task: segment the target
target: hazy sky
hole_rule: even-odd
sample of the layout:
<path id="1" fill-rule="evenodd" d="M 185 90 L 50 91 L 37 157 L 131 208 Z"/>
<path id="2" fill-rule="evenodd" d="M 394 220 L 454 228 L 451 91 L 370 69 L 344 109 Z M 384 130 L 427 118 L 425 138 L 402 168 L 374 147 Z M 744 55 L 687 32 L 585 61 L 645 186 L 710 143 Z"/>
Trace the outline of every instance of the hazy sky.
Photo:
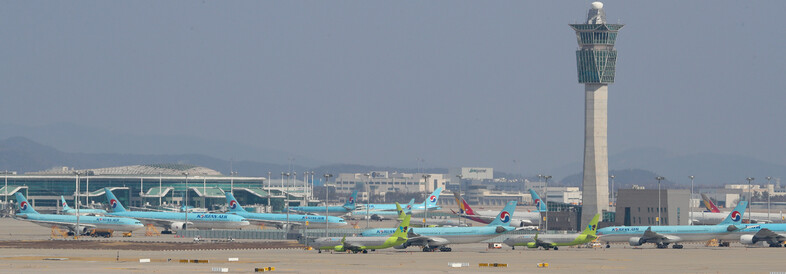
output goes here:
<path id="1" fill-rule="evenodd" d="M 90 125 L 114 131 L 153 135 L 192 135 L 207 139 L 226 140 L 282 150 L 334 162 L 416 167 L 418 157 L 430 166 L 492 166 L 504 171 L 537 170 L 580 161 L 583 156 L 584 93 L 577 81 L 575 60 L 576 38 L 568 24 L 584 20 L 590 1 L 89 1 L 4 1 L 0 9 L 0 87 L 3 97 L 0 121 L 23 125 L 43 125 L 62 122 Z M 785 124 L 786 80 L 786 29 L 784 25 L 785 1 L 605 1 L 608 21 L 626 23 L 618 39 L 617 82 L 609 88 L 609 153 L 644 147 L 656 147 L 682 153 L 711 152 L 743 155 L 786 165 Z"/>

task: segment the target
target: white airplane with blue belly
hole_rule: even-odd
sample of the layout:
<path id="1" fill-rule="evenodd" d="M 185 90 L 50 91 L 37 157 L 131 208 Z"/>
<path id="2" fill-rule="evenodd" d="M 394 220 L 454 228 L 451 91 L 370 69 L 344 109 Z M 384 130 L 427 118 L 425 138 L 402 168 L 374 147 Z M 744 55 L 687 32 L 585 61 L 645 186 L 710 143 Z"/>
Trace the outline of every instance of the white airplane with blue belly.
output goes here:
<path id="1" fill-rule="evenodd" d="M 156 226 L 166 229 L 164 230 L 193 228 L 202 229 L 237 229 L 250 224 L 244 217 L 228 214 L 200 213 L 194 213 L 190 214 L 179 212 L 154 212 L 132 211 L 127 211 L 108 188 L 105 189 L 107 200 L 112 212 L 107 214 L 112 216 L 127 217 L 137 219 L 146 224 L 152 224 Z"/>
<path id="2" fill-rule="evenodd" d="M 400 245 L 393 247 L 397 249 L 404 249 L 410 246 L 421 246 L 424 252 L 430 252 L 438 249 L 444 252 L 448 252 L 452 250 L 448 245 L 459 244 L 476 243 L 496 237 L 506 232 L 516 229 L 510 226 L 511 217 L 515 210 L 516 202 L 511 200 L 497 216 L 497 218 L 486 226 L 478 227 L 437 227 L 411 228 L 408 233 L 407 237 L 407 241 Z M 379 236 L 390 235 L 394 233 L 396 229 L 390 228 L 383 229 L 370 229 L 363 232 L 361 236 Z"/>
<path id="3" fill-rule="evenodd" d="M 605 242 L 608 248 L 610 242 L 627 242 L 632 246 L 640 246 L 646 243 L 653 243 L 659 248 L 667 248 L 669 244 L 674 244 L 673 248 L 678 249 L 684 247 L 678 242 L 689 241 L 707 241 L 713 239 L 728 240 L 739 239 L 742 227 L 742 214 L 744 214 L 747 202 L 742 200 L 727 217 L 726 219 L 717 225 L 693 226 L 686 225 L 664 226 L 620 226 L 606 227 L 598 230 L 597 233 L 600 242 Z"/>
<path id="4" fill-rule="evenodd" d="M 250 222 L 257 224 L 270 225 L 280 228 L 286 228 L 288 220 L 290 226 L 301 227 L 307 226 L 310 228 L 325 228 L 327 219 L 329 228 L 339 228 L 347 225 L 347 222 L 341 218 L 333 216 L 311 215 L 292 214 L 270 213 L 256 213 L 248 212 L 244 209 L 230 192 L 226 192 L 225 195 L 228 203 L 229 213 L 237 215 L 245 218 Z"/>
<path id="5" fill-rule="evenodd" d="M 79 208 L 79 214 L 82 215 L 106 215 L 106 211 L 102 209 L 83 209 Z M 70 208 L 67 203 L 63 196 L 61 194 L 61 199 L 62 213 L 70 215 L 75 215 L 77 214 L 77 210 L 73 208 Z"/>
<path id="6" fill-rule="evenodd" d="M 86 216 L 79 216 L 79 224 L 77 227 L 77 216 L 70 215 L 42 214 L 38 213 L 21 193 L 16 193 L 16 199 L 21 213 L 15 215 L 16 218 L 31 222 L 46 227 L 50 227 L 54 226 L 67 229 L 74 234 L 84 234 L 93 229 L 110 229 L 114 231 L 125 231 L 130 232 L 143 228 L 143 224 L 139 221 L 131 218 L 108 217 Z"/>

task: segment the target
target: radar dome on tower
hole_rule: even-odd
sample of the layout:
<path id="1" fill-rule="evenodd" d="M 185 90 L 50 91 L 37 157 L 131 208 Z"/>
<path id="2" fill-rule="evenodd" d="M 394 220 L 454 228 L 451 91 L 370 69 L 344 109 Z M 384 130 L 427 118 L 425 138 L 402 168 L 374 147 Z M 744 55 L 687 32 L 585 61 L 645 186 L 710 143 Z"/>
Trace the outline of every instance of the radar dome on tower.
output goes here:
<path id="1" fill-rule="evenodd" d="M 591 3 L 592 9 L 594 9 L 598 10 L 603 8 L 603 3 L 598 1 Z"/>

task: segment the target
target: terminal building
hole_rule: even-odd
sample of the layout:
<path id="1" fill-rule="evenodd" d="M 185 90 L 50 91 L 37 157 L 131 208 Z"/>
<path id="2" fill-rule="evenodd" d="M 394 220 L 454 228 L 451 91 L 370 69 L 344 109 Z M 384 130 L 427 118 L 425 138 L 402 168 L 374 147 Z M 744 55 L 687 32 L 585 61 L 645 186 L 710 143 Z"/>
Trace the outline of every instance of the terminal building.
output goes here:
<path id="1" fill-rule="evenodd" d="M 142 165 L 83 170 L 75 170 L 63 168 L 20 175 L 16 174 L 5 174 L 4 183 L 0 189 L 0 200 L 7 211 L 12 210 L 16 192 L 22 192 L 37 210 L 44 212 L 58 212 L 61 207 L 59 201 L 62 194 L 72 208 L 78 180 L 81 207 L 104 208 L 105 201 L 104 188 L 110 188 L 123 204 L 132 208 L 179 209 L 184 204 L 187 191 L 189 207 L 202 208 L 209 210 L 219 210 L 224 208 L 226 203 L 224 192 L 232 191 L 239 201 L 257 211 L 280 211 L 284 208 L 285 194 L 288 194 L 290 205 L 294 206 L 306 203 L 315 204 L 320 201 L 311 198 L 311 189 L 304 186 L 306 182 L 294 180 L 289 180 L 280 184 L 273 184 L 263 177 L 227 176 L 208 168 L 177 164 L 166 164 L 162 165 Z"/>

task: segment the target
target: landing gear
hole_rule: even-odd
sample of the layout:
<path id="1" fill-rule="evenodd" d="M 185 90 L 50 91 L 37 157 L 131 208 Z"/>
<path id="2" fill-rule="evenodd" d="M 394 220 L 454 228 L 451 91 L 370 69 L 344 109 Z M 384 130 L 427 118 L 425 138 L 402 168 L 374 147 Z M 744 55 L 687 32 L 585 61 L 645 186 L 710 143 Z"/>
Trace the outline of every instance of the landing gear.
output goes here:
<path id="1" fill-rule="evenodd" d="M 441 247 L 438 249 L 442 252 L 451 252 L 452 250 L 452 248 L 446 247 Z"/>
<path id="2" fill-rule="evenodd" d="M 769 247 L 782 247 L 783 245 L 779 243 L 772 243 L 774 244 L 769 244 Z"/>
<path id="3" fill-rule="evenodd" d="M 432 252 L 433 250 L 432 248 L 428 247 L 423 247 L 422 251 L 425 252 Z"/>
<path id="4" fill-rule="evenodd" d="M 553 247 L 555 251 L 558 250 L 558 247 L 554 246 L 556 247 Z"/>
<path id="5" fill-rule="evenodd" d="M 607 243 L 605 247 L 606 248 L 610 248 L 611 247 L 609 243 Z"/>
<path id="6" fill-rule="evenodd" d="M 369 251 L 364 249 L 362 252 L 363 254 L 367 254 L 368 252 Z"/>
<path id="7" fill-rule="evenodd" d="M 515 246 L 512 246 L 512 250 L 515 250 Z"/>
<path id="8" fill-rule="evenodd" d="M 658 243 L 657 246 L 657 248 L 661 249 L 668 248 L 668 243 L 662 243 L 664 244 Z"/>
<path id="9" fill-rule="evenodd" d="M 683 247 L 684 246 L 680 244 L 676 244 L 671 247 L 674 249 L 682 249 Z"/>
<path id="10" fill-rule="evenodd" d="M 718 245 L 721 247 L 729 247 L 730 245 L 730 243 L 728 242 L 722 242 Z"/>
<path id="11" fill-rule="evenodd" d="M 170 230 L 165 230 L 160 233 L 162 234 L 172 234 L 174 233 Z"/>

